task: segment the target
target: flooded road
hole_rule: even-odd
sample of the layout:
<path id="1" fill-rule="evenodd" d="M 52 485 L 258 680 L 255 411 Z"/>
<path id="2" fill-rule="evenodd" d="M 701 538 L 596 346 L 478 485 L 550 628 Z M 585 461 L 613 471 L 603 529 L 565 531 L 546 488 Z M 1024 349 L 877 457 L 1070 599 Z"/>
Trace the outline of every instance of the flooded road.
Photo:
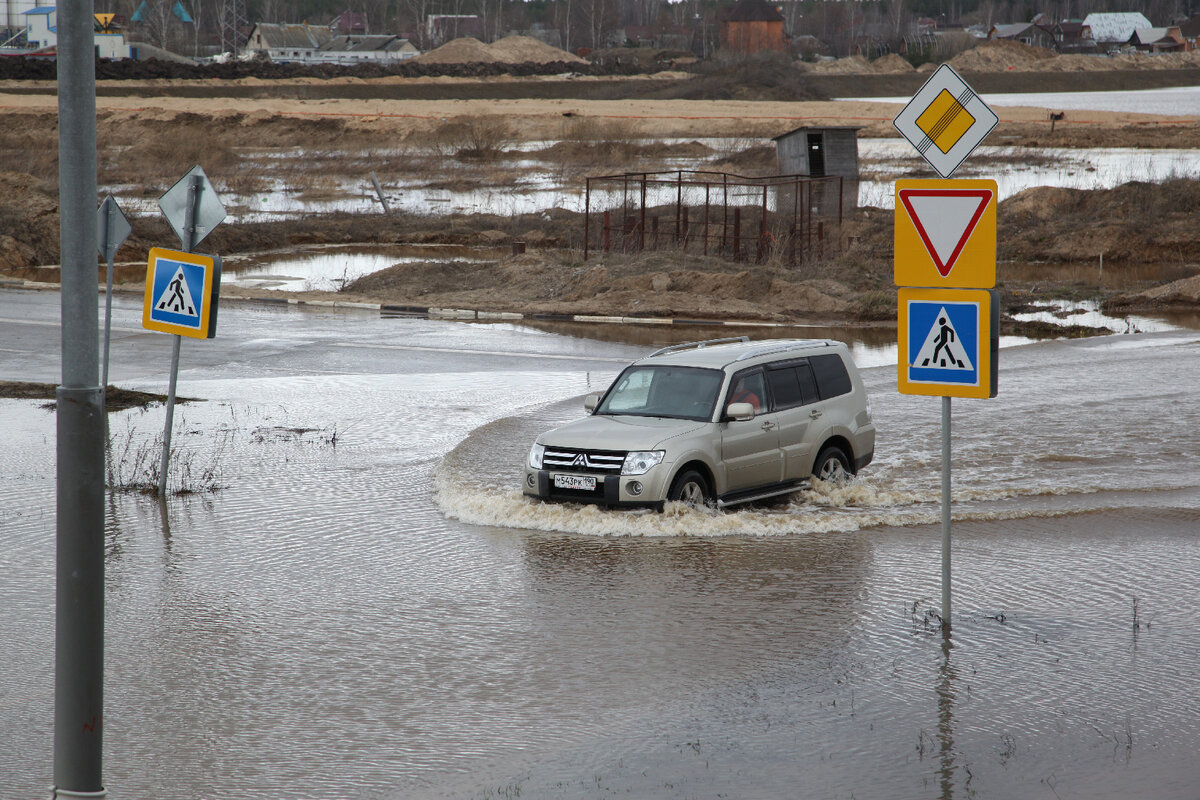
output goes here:
<path id="1" fill-rule="evenodd" d="M 105 780 L 111 798 L 474 798 L 689 797 L 1194 798 L 1200 781 L 1200 637 L 1192 601 L 1200 591 L 1200 332 L 1173 330 L 1004 348 L 997 399 L 954 402 L 955 630 L 947 643 L 930 622 L 939 594 L 939 400 L 898 395 L 887 347 L 856 346 L 879 432 L 876 461 L 847 489 L 805 491 L 788 502 L 723 513 L 633 513 L 527 503 L 516 490 L 520 464 L 535 433 L 581 413 L 581 394 L 600 389 L 645 346 L 574 338 L 518 326 L 382 318 L 373 313 L 227 305 L 215 340 L 184 342 L 180 375 L 175 437 L 197 493 L 160 505 L 141 494 L 113 493 L 108 503 Z M 36 401 L 0 400 L 0 420 L 9 439 L 0 462 L 0 632 L 7 668 L 0 672 L 0 798 L 35 797 L 52 781 L 55 421 Z M 0 379 L 57 381 L 57 293 L 0 292 Z M 165 391 L 171 339 L 140 330 L 140 302 L 115 298 L 112 380 L 123 387 Z M 162 428 L 162 408 L 111 415 L 115 472 L 129 471 Z M 210 466 L 219 490 L 201 485 Z"/>

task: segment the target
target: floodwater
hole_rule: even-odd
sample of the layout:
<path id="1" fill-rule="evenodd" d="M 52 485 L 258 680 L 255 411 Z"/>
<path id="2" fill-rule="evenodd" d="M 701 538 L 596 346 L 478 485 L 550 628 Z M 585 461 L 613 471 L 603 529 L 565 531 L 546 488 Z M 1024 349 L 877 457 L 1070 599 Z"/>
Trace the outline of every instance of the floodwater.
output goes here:
<path id="1" fill-rule="evenodd" d="M 110 798 L 692 798 L 697 797 L 1194 798 L 1200 781 L 1200 637 L 1191 600 L 1200 594 L 1200 333 L 1180 330 L 1011 346 L 1001 350 L 998 398 L 953 403 L 955 629 L 943 640 L 933 616 L 939 605 L 939 399 L 899 395 L 884 345 L 857 345 L 879 435 L 876 461 L 848 488 L 809 490 L 786 502 L 726 512 L 633 513 L 529 503 L 517 493 L 519 466 L 535 433 L 581 413 L 581 395 L 601 388 L 645 345 L 587 339 L 518 326 L 382 318 L 374 314 L 228 304 L 216 339 L 184 343 L 179 394 L 200 400 L 177 407 L 175 441 L 195 477 L 211 466 L 221 488 L 159 504 L 142 494 L 114 493 L 108 500 L 105 779 Z M 0 461 L 0 624 L 0 798 L 34 797 L 52 782 L 55 418 L 33 401 L 0 400 L 0 420 L 8 440 Z M 0 291 L 0 379 L 56 380 L 57 294 Z M 140 303 L 116 297 L 112 375 L 121 386 L 163 391 L 170 359 L 169 337 L 139 330 Z M 114 475 L 121 480 L 162 427 L 162 408 L 113 414 Z"/>

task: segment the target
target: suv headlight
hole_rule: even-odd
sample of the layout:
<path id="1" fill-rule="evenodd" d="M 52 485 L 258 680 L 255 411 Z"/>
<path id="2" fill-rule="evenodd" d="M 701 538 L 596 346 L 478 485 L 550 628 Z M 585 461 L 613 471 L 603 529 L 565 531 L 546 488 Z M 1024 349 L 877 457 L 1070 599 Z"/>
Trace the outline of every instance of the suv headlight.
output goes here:
<path id="1" fill-rule="evenodd" d="M 661 462 L 666 452 L 658 450 L 656 451 L 641 451 L 629 452 L 625 458 L 621 471 L 621 475 L 642 475 Z"/>
<path id="2" fill-rule="evenodd" d="M 536 443 L 533 444 L 529 453 L 528 462 L 530 468 L 540 470 L 543 464 L 544 446 Z"/>

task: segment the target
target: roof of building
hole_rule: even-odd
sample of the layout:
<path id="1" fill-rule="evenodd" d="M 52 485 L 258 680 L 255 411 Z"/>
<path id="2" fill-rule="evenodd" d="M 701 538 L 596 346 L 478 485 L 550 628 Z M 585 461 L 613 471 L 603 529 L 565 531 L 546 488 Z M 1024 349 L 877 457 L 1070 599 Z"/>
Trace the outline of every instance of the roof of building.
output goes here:
<path id="1" fill-rule="evenodd" d="M 1140 29 L 1136 30 L 1131 37 L 1131 43 L 1139 44 L 1154 44 L 1164 42 L 1180 43 L 1182 37 L 1178 36 L 1179 30 L 1179 26 L 1173 26 L 1169 27 L 1155 27 Z M 1173 31 L 1177 35 L 1171 35 Z"/>
<path id="2" fill-rule="evenodd" d="M 332 40 L 333 34 L 328 28 L 311 26 L 299 24 L 258 23 L 255 30 L 261 37 L 266 48 L 319 48 Z"/>
<path id="3" fill-rule="evenodd" d="M 1026 32 L 1028 30 L 1035 27 L 1032 23 L 1013 23 L 1009 24 L 994 24 L 991 30 L 992 38 L 1006 39 L 1015 38 Z"/>
<path id="4" fill-rule="evenodd" d="M 776 136 L 772 137 L 773 142 L 804 131 L 855 131 L 862 130 L 864 126 L 814 125 L 807 125 L 798 127 Z"/>
<path id="5" fill-rule="evenodd" d="M 55 12 L 57 7 L 51 6 L 47 7 L 37 7 L 22 13 L 28 15 L 47 15 Z"/>
<path id="6" fill-rule="evenodd" d="M 1091 30 L 1093 40 L 1100 42 L 1127 42 L 1135 30 L 1153 27 L 1150 22 L 1141 12 L 1116 12 L 1112 13 L 1091 13 L 1083 21 L 1083 25 Z"/>
<path id="7" fill-rule="evenodd" d="M 783 22 L 783 18 L 779 11 L 773 6 L 768 4 L 765 0 L 738 0 L 731 10 L 728 18 L 728 22 L 775 21 Z"/>
<path id="8" fill-rule="evenodd" d="M 321 51 L 334 52 L 394 52 L 403 49 L 410 44 L 408 40 L 394 35 L 347 35 L 333 37 L 330 41 L 321 46 Z"/>

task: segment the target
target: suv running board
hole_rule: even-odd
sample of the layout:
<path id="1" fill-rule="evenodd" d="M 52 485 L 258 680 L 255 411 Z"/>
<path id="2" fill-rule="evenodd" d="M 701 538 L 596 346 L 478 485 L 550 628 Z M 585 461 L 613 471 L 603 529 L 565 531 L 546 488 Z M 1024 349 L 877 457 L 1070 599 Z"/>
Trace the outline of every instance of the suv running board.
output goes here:
<path id="1" fill-rule="evenodd" d="M 716 506 L 721 508 L 766 499 L 795 492 L 803 488 L 805 481 L 798 480 L 772 486 L 740 492 L 731 493 L 717 499 Z"/>

